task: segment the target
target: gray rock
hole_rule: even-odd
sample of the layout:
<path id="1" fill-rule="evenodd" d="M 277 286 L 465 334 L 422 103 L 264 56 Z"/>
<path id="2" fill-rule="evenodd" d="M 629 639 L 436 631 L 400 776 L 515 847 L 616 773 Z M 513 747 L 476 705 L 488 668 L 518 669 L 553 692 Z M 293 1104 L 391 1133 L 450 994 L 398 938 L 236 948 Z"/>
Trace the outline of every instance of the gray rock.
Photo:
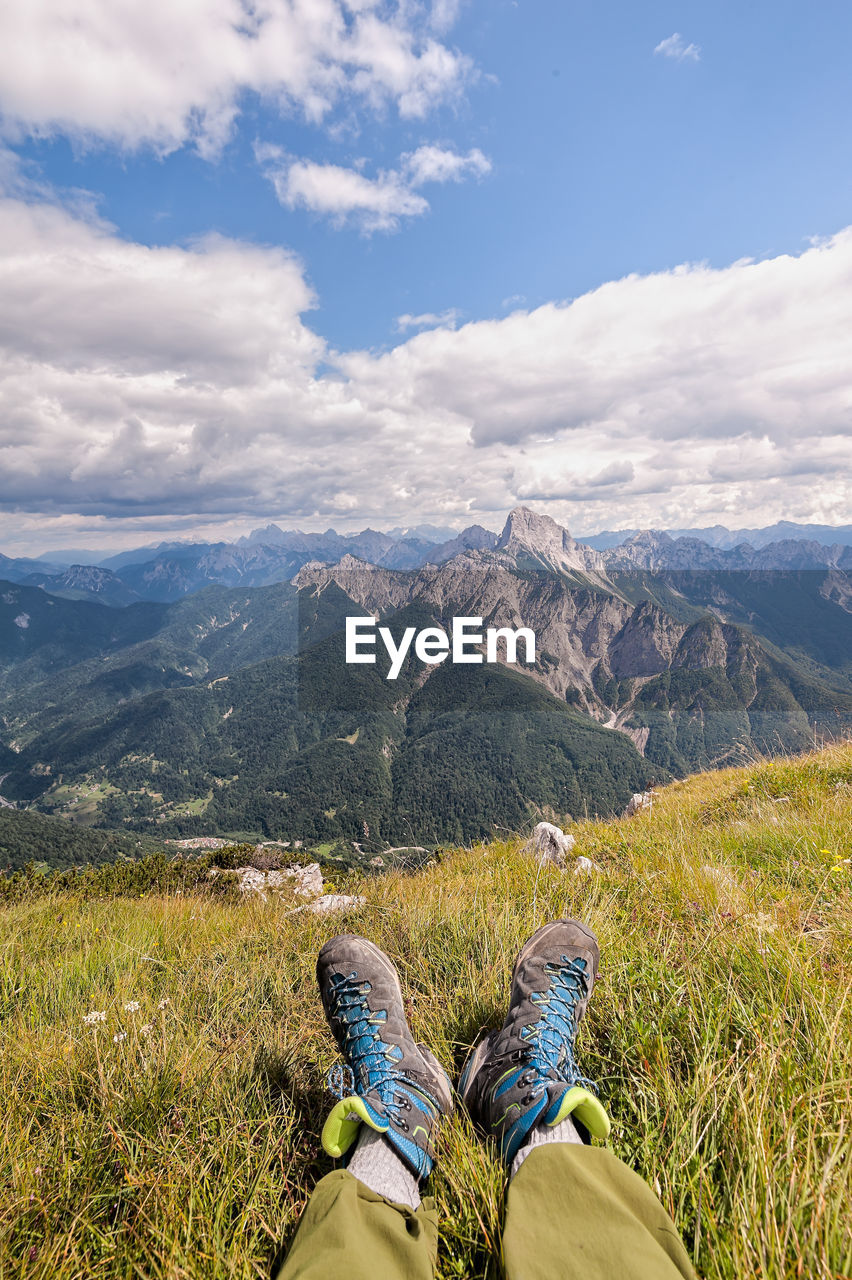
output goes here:
<path id="1" fill-rule="evenodd" d="M 524 850 L 534 856 L 539 865 L 550 863 L 564 868 L 566 857 L 574 847 L 575 840 L 572 835 L 564 833 L 559 827 L 547 822 L 540 822 L 535 828 Z"/>
<path id="2" fill-rule="evenodd" d="M 323 879 L 318 862 L 304 866 L 297 866 L 279 870 L 264 871 L 248 866 L 235 869 L 234 873 L 238 878 L 238 886 L 241 894 L 258 896 L 262 901 L 266 901 L 268 893 L 278 893 L 285 888 L 291 889 L 294 893 L 304 897 L 315 898 L 323 892 Z M 209 873 L 210 878 L 214 878 L 221 873 L 219 868 L 212 868 Z"/>
<path id="3" fill-rule="evenodd" d="M 653 797 L 652 792 L 636 793 L 632 796 L 624 812 L 623 817 L 628 818 L 634 817 L 638 813 L 644 810 L 649 810 L 652 806 Z"/>
<path id="4" fill-rule="evenodd" d="M 296 878 L 296 883 L 293 891 L 305 897 L 317 897 L 323 893 L 323 878 L 318 862 L 304 866 L 291 867 L 277 874 Z"/>

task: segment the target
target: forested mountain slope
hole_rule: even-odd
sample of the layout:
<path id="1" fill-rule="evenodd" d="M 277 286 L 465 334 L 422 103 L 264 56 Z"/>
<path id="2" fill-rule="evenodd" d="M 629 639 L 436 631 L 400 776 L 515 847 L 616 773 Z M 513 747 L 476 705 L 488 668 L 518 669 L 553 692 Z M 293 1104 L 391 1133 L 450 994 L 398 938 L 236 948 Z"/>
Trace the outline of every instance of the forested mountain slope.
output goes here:
<path id="1" fill-rule="evenodd" d="M 87 819 L 113 826 L 127 820 L 144 830 L 153 821 L 165 834 L 232 829 L 313 840 L 356 839 L 382 841 L 469 839 L 490 831 L 494 824 L 522 824 L 543 807 L 563 817 L 589 812 L 614 812 L 661 771 L 644 760 L 627 737 L 576 713 L 530 677 L 502 667 L 428 668 L 409 656 L 399 678 L 391 683 L 377 666 L 346 666 L 340 630 L 296 656 L 271 658 L 191 687 L 158 691 L 123 703 L 104 715 L 36 736 L 23 748 L 3 788 L 11 798 L 72 816 L 82 805 Z M 394 615 L 394 632 L 431 620 L 423 609 L 412 606 Z"/>
<path id="2" fill-rule="evenodd" d="M 335 565 L 307 563 L 293 581 L 255 588 L 212 586 L 168 604 L 139 603 L 123 608 L 61 598 L 15 583 L 0 585 L 0 776 L 5 799 L 91 824 L 176 835 L 246 832 L 282 839 L 419 842 L 478 838 L 500 825 L 519 826 L 536 814 L 611 813 L 646 782 L 779 750 L 796 751 L 852 727 L 852 585 L 842 569 L 778 572 L 616 569 L 553 522 L 523 510 L 513 513 L 496 544 L 467 547 L 443 562 L 407 571 L 370 565 L 347 554 Z M 536 663 L 519 667 L 427 666 L 409 655 L 398 680 L 388 682 L 383 655 L 375 667 L 346 666 L 342 644 L 346 616 L 379 616 L 398 636 L 405 626 L 450 628 L 454 616 L 479 616 L 487 625 L 535 630 Z"/>

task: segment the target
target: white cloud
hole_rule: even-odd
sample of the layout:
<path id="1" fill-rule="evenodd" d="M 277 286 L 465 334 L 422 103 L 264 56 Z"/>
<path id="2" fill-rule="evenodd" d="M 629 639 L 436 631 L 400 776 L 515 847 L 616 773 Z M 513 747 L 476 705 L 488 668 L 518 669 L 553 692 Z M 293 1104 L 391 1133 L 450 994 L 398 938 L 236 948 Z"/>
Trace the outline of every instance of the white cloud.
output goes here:
<path id="1" fill-rule="evenodd" d="M 457 182 L 468 176 L 480 177 L 490 172 L 492 162 L 478 149 L 472 149 L 465 155 L 434 145 L 424 145 L 402 157 L 402 168 L 409 184 L 415 187 L 432 182 L 442 183 L 450 181 Z"/>
<path id="2" fill-rule="evenodd" d="M 4 200 L 0 210 L 0 503 L 28 508 L 33 502 L 57 510 L 128 512 L 172 505 L 180 513 L 198 482 L 233 492 L 245 463 L 238 453 L 266 448 L 286 466 L 288 419 L 305 420 L 297 404 L 310 394 L 311 371 L 324 354 L 324 344 L 299 318 L 314 302 L 299 263 L 287 253 L 210 237 L 191 249 L 151 248 L 119 240 L 108 228 L 76 218 L 57 207 Z M 257 415 L 252 442 L 244 438 L 248 415 Z"/>
<path id="3" fill-rule="evenodd" d="M 338 227 L 353 220 L 367 233 L 396 230 L 402 218 L 420 216 L 429 211 L 429 203 L 416 189 L 427 183 L 457 182 L 467 175 L 481 176 L 490 170 L 490 163 L 480 150 L 474 149 L 464 155 L 431 144 L 401 156 L 399 169 L 380 170 L 374 179 L 362 173 L 363 162 L 352 168 L 290 157 L 279 147 L 260 143 L 254 150 L 265 174 L 273 184 L 280 203 L 288 208 L 303 208 L 330 218 Z"/>
<path id="4" fill-rule="evenodd" d="M 700 61 L 700 46 L 693 43 L 687 44 L 680 32 L 675 32 L 657 45 L 654 50 L 654 55 L 660 55 L 681 61 Z"/>
<path id="5" fill-rule="evenodd" d="M 455 326 L 461 314 L 457 309 L 451 308 L 439 313 L 423 313 L 415 315 L 406 313 L 396 318 L 395 325 L 398 331 L 405 331 L 411 329 L 419 329 L 432 328 L 440 326 Z"/>
<path id="6" fill-rule="evenodd" d="M 374 180 L 353 169 L 306 160 L 291 159 L 281 152 L 276 158 L 267 147 L 259 155 L 266 175 L 272 183 L 281 204 L 292 209 L 303 208 L 328 217 L 339 227 L 351 218 L 356 220 L 366 232 L 395 230 L 402 218 L 422 215 L 430 209 L 427 200 L 412 190 L 397 171 L 380 172 Z"/>
<path id="7" fill-rule="evenodd" d="M 457 22 L 461 5 L 461 0 L 432 0 L 430 21 L 433 29 L 439 32 L 446 32 Z"/>
<path id="8" fill-rule="evenodd" d="M 330 352 L 308 323 L 313 296 L 299 261 L 281 250 L 210 238 L 191 247 L 152 248 L 120 239 L 110 227 L 29 196 L 0 202 L 0 508 L 0 549 L 38 517 L 52 543 L 74 543 L 74 528 L 112 521 L 116 530 L 188 531 L 195 524 L 272 517 L 307 525 L 475 520 L 492 525 L 519 499 L 538 505 L 575 528 L 710 523 L 767 523 L 781 516 L 842 522 L 852 501 L 852 391 L 847 336 L 852 328 L 852 227 L 802 253 L 715 270 L 701 264 L 610 282 L 568 304 L 555 303 L 454 329 L 449 322 L 408 337 L 386 354 Z M 428 316 L 405 317 L 411 330 Z"/>
<path id="9" fill-rule="evenodd" d="M 470 59 L 437 40 L 428 14 L 405 0 L 366 3 L 349 0 L 151 0 L 74 0 L 32 0 L 0 6 L 0 116 L 6 133 L 60 134 L 132 148 L 147 144 L 165 153 L 192 141 L 203 153 L 214 154 L 229 137 L 244 91 L 252 91 L 315 122 L 327 119 L 335 107 L 354 102 L 378 112 L 393 104 L 403 118 L 422 118 L 436 103 L 455 100 L 474 72 Z"/>

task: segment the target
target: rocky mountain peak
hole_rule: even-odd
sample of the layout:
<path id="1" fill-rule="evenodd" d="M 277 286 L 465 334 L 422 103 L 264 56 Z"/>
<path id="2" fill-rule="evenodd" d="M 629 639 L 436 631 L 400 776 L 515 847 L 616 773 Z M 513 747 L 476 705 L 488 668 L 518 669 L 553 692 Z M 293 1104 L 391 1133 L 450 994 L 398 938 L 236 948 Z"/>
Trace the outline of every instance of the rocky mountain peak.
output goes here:
<path id="1" fill-rule="evenodd" d="M 258 543 L 265 545 L 279 545 L 286 542 L 287 534 L 276 523 L 269 523 L 265 527 L 252 530 L 247 536 L 238 540 L 239 542 Z"/>
<path id="2" fill-rule="evenodd" d="M 642 529 L 624 542 L 623 547 L 628 547 L 659 549 L 673 545 L 674 540 L 666 531 L 650 529 Z"/>
<path id="3" fill-rule="evenodd" d="M 328 568 L 327 563 L 314 559 L 306 562 L 292 579 L 293 585 L 298 589 L 314 584 L 318 576 L 323 574 Z"/>
<path id="4" fill-rule="evenodd" d="M 376 567 L 362 559 L 360 559 L 350 553 L 346 553 L 338 562 L 338 567 L 342 570 L 358 570 L 373 569 Z"/>
<path id="5" fill-rule="evenodd" d="M 545 566 L 563 571 L 568 570 L 595 571 L 603 569 L 603 559 L 599 553 L 572 538 L 569 531 L 548 516 L 534 512 L 522 505 L 511 510 L 496 546 L 496 550 L 505 552 L 523 560 L 533 559 Z"/>
<path id="6" fill-rule="evenodd" d="M 465 529 L 452 539 L 440 544 L 436 544 L 428 555 L 428 561 L 432 563 L 440 563 L 468 551 L 491 550 L 496 547 L 499 536 L 479 525 L 474 525 Z"/>
<path id="7" fill-rule="evenodd" d="M 318 586 L 323 588 L 331 582 L 336 582 L 345 590 L 352 587 L 366 576 L 384 580 L 388 571 L 346 552 L 339 560 L 332 563 L 320 561 L 316 559 L 308 561 L 292 579 L 293 585 L 298 589 L 310 586 Z"/>
<path id="8" fill-rule="evenodd" d="M 561 550 L 565 539 L 572 542 L 570 533 L 549 516 L 534 512 L 525 506 L 517 506 L 511 510 L 497 543 L 497 549 L 507 549 L 512 541 L 517 541 L 528 547 L 538 550 Z"/>

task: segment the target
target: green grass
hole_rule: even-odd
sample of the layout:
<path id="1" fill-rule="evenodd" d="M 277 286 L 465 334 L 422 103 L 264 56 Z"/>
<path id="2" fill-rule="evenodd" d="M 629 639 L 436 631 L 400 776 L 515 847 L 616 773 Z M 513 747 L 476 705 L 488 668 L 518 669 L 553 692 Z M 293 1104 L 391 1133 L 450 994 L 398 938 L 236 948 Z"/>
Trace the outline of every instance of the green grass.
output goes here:
<path id="1" fill-rule="evenodd" d="M 117 788 L 107 781 L 88 779 L 78 784 L 55 784 L 48 793 L 49 801 L 52 808 L 61 813 L 70 820 L 83 825 L 88 825 L 95 820 L 100 802 L 112 795 L 118 794 Z"/>
<path id="2" fill-rule="evenodd" d="M 207 810 L 213 798 L 213 791 L 209 790 L 204 796 L 181 802 L 176 802 L 162 806 L 161 814 L 164 819 L 179 816 L 200 816 Z"/>
<path id="3" fill-rule="evenodd" d="M 311 857 L 317 856 L 323 858 L 327 858 L 332 852 L 335 846 L 330 842 L 324 842 L 311 847 L 306 853 L 311 855 Z"/>
<path id="4" fill-rule="evenodd" d="M 361 914 L 331 920 L 293 912 L 289 901 L 252 906 L 203 895 L 85 900 L 67 892 L 0 909 L 0 1085 L 4 1102 L 0 1126 L 4 1194 L 0 1203 L 0 1273 L 5 1277 L 268 1277 L 317 1179 L 331 1167 L 317 1140 L 329 1102 L 321 1082 L 335 1055 L 314 988 L 314 957 L 324 939 L 347 928 L 365 933 L 392 954 L 400 969 L 415 1033 L 456 1069 L 479 1031 L 502 1021 L 513 956 L 529 933 L 546 919 L 570 914 L 590 921 L 602 944 L 601 977 L 581 1037 L 581 1059 L 614 1117 L 611 1148 L 655 1187 L 703 1277 L 841 1278 L 852 1274 L 852 1019 L 850 1015 L 852 750 L 848 745 L 803 758 L 698 776 L 661 792 L 651 811 L 629 821 L 577 824 L 577 847 L 602 869 L 590 878 L 534 868 L 516 840 L 452 851 L 426 872 L 341 881 L 368 898 Z M 434 1185 L 442 1220 L 440 1277 L 481 1277 L 498 1250 L 505 1175 L 459 1113 L 443 1128 Z M 81 1021 L 93 1009 L 107 1015 L 96 1027 Z"/>

